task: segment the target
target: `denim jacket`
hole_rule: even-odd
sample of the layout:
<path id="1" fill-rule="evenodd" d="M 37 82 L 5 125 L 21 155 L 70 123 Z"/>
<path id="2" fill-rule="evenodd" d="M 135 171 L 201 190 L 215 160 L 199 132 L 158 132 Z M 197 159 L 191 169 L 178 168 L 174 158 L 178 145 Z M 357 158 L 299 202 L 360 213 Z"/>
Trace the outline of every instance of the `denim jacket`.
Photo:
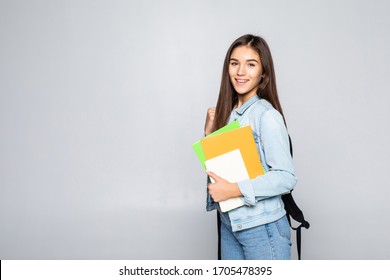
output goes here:
<path id="1" fill-rule="evenodd" d="M 229 123 L 237 119 L 241 126 L 251 125 L 252 130 L 261 161 L 266 173 L 254 179 L 248 179 L 237 183 L 243 197 L 244 206 L 231 210 L 228 213 L 233 231 L 238 231 L 272 222 L 277 220 L 285 215 L 284 205 L 281 198 L 282 194 L 290 192 L 295 186 L 297 181 L 290 151 L 288 133 L 281 115 L 269 102 L 255 95 L 241 106 L 237 109 L 233 110 L 229 119 Z M 218 204 L 214 202 L 209 194 L 207 194 L 207 212 L 219 208 Z"/>

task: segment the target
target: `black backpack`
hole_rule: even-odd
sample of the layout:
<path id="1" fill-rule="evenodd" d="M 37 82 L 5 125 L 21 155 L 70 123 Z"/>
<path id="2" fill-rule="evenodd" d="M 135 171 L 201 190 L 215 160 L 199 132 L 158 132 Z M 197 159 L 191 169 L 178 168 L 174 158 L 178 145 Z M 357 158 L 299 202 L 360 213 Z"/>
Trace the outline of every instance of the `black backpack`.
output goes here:
<path id="1" fill-rule="evenodd" d="M 291 228 L 296 231 L 297 248 L 298 254 L 298 259 L 301 260 L 301 228 L 303 227 L 309 230 L 310 224 L 304 218 L 303 213 L 295 202 L 291 192 L 290 193 L 282 195 L 282 198 L 286 212 L 287 217 Z M 221 242 L 220 227 L 221 221 L 219 211 L 217 215 L 218 235 L 218 260 L 221 260 Z M 301 224 L 294 228 L 291 223 L 291 218 Z M 293 153 L 292 143 L 289 135 L 290 151 L 292 157 Z"/>

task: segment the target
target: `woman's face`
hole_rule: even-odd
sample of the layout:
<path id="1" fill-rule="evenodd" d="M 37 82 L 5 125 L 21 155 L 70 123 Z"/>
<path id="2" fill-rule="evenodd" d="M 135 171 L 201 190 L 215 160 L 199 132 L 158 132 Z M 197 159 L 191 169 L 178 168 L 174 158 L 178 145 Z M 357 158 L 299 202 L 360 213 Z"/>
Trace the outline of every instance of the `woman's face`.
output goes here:
<path id="1" fill-rule="evenodd" d="M 234 88 L 238 94 L 239 101 L 240 105 L 244 102 L 248 100 L 255 95 L 261 79 L 263 71 L 260 58 L 258 54 L 255 50 L 248 46 L 239 46 L 234 49 L 231 55 L 229 63 L 229 74 L 230 80 Z"/>

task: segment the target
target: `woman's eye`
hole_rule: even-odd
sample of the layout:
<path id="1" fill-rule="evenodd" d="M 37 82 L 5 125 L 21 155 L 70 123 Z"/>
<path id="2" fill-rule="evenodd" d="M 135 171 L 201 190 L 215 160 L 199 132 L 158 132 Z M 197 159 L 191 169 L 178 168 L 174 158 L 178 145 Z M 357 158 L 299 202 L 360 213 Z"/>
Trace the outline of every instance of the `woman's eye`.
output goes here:
<path id="1" fill-rule="evenodd" d="M 250 62 L 249 67 L 255 67 L 255 64 L 251 63 Z"/>
<path id="2" fill-rule="evenodd" d="M 231 66 L 235 66 L 239 64 L 236 62 L 231 62 L 230 64 Z"/>

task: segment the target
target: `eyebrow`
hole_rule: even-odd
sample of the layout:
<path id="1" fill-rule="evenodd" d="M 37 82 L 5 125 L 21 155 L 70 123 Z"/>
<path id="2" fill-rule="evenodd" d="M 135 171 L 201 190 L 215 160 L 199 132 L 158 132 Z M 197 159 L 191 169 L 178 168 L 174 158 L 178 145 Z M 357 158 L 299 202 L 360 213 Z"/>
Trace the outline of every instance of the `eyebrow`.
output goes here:
<path id="1" fill-rule="evenodd" d="M 246 60 L 246 62 L 253 62 L 260 63 L 255 59 L 250 59 Z M 230 58 L 230 62 L 231 60 L 238 61 L 238 59 L 232 58 Z"/>

